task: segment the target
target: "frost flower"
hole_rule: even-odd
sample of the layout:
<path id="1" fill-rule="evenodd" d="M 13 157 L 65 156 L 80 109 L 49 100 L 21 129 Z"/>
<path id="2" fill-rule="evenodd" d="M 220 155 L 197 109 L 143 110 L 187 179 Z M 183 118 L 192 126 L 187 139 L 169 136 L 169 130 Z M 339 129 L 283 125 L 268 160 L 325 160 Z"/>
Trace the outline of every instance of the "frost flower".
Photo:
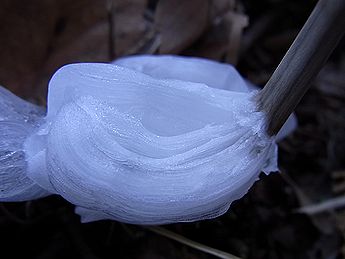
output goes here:
<path id="1" fill-rule="evenodd" d="M 19 201 L 33 199 L 52 194 L 58 194 L 77 206 L 76 212 L 81 215 L 84 222 L 102 219 L 109 219 L 138 224 L 162 224 L 183 221 L 192 221 L 216 217 L 226 212 L 233 201 L 242 197 L 258 178 L 260 172 L 277 171 L 277 162 L 275 138 L 266 135 L 264 114 L 257 111 L 252 90 L 232 66 L 197 58 L 188 58 L 173 56 L 135 56 L 117 60 L 113 64 L 85 63 L 67 65 L 58 70 L 50 81 L 47 113 L 44 117 L 41 109 L 14 96 L 4 89 L 0 89 L 0 141 L 0 201 Z"/>

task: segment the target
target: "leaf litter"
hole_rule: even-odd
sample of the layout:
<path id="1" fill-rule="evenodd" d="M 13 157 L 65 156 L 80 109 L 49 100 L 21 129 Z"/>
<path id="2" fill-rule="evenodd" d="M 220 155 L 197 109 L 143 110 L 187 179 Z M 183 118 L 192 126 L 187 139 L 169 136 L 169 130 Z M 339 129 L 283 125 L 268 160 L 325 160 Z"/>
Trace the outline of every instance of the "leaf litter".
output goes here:
<path id="1" fill-rule="evenodd" d="M 77 0 L 72 2 L 63 0 L 31 1 L 29 5 L 18 0 L 0 1 L 0 33 L 1 37 L 0 58 L 0 83 L 19 95 L 42 105 L 46 95 L 47 83 L 53 72 L 64 64 L 81 61 L 106 62 L 120 56 L 139 53 L 170 53 L 205 57 L 216 60 L 236 64 L 240 72 L 256 85 L 263 85 L 269 78 L 315 3 L 311 0 L 304 2 L 279 0 L 275 1 L 226 0 L 216 1 L 197 0 L 189 1 L 152 0 L 106 1 Z M 164 227 L 193 241 L 244 258 L 337 258 L 341 258 L 345 252 L 343 241 L 345 236 L 345 214 L 342 206 L 329 208 L 318 215 L 299 213 L 305 206 L 322 204 L 344 197 L 345 140 L 344 91 L 345 60 L 343 40 L 296 111 L 299 121 L 298 130 L 280 144 L 280 164 L 283 174 L 264 176 L 244 198 L 234 203 L 229 213 L 217 219 L 186 224 L 175 224 Z M 140 227 L 105 221 L 88 224 L 80 224 L 73 211 L 73 207 L 57 197 L 50 197 L 45 199 L 19 204 L 0 204 L 0 229 L 4 252 L 11 251 L 14 257 L 25 251 L 27 258 L 47 257 L 54 258 L 69 255 L 78 258 L 211 258 L 208 254 L 165 238 Z"/>

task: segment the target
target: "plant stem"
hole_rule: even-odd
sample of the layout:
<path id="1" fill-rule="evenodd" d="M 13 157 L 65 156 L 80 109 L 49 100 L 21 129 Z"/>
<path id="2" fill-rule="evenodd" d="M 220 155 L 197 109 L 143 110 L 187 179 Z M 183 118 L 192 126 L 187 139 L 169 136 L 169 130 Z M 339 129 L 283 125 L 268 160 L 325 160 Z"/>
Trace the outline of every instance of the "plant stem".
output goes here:
<path id="1" fill-rule="evenodd" d="M 320 0 L 300 32 L 269 80 L 262 91 L 256 96 L 259 110 L 264 111 L 267 115 L 267 133 L 271 136 L 276 135 L 287 119 L 311 85 L 311 81 L 318 73 L 344 34 L 345 30 L 345 0 Z"/>

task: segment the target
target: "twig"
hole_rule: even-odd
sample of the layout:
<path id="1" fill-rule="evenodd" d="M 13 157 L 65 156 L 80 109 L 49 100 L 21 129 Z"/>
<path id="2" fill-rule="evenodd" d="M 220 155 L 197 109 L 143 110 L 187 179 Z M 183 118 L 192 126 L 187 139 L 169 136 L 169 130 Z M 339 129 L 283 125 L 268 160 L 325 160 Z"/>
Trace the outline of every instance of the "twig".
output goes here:
<path id="1" fill-rule="evenodd" d="M 288 51 L 268 82 L 263 90 L 257 95 L 258 109 L 267 113 L 268 135 L 276 135 L 289 116 L 295 108 L 307 90 L 309 89 L 311 80 L 315 77 L 328 58 L 335 47 L 345 33 L 345 0 L 320 0 Z"/>
<path id="2" fill-rule="evenodd" d="M 0 203 L 0 211 L 10 220 L 18 224 L 25 225 L 32 223 L 28 220 L 22 219 L 17 216 L 9 211 L 4 205 L 5 204 Z"/>
<path id="3" fill-rule="evenodd" d="M 219 258 L 228 259 L 240 259 L 240 258 L 220 250 L 215 249 L 199 243 L 192 240 L 188 239 L 185 237 L 180 235 L 161 227 L 145 227 L 149 230 L 155 233 L 166 237 L 176 241 L 193 248 L 204 252 L 215 256 Z"/>
<path id="4" fill-rule="evenodd" d="M 339 196 L 341 197 L 332 198 L 320 203 L 308 206 L 305 206 L 298 209 L 297 212 L 301 213 L 305 213 L 309 215 L 312 215 L 320 213 L 325 211 L 329 211 L 342 208 L 343 207 L 345 207 L 345 196 Z"/>

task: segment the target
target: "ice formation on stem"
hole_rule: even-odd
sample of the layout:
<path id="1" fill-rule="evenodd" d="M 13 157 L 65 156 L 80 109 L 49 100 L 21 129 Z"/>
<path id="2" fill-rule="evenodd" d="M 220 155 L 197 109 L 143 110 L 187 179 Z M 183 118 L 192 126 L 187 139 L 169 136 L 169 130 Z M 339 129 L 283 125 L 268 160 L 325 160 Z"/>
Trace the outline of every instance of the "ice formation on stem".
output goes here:
<path id="1" fill-rule="evenodd" d="M 191 221 L 216 217 L 227 211 L 232 201 L 241 198 L 258 178 L 260 172 L 277 171 L 275 138 L 266 135 L 264 114 L 257 111 L 250 88 L 233 67 L 204 59 L 169 56 L 136 56 L 118 60 L 114 64 L 84 63 L 67 65 L 58 70 L 50 81 L 47 114 L 43 118 L 41 109 L 25 102 L 1 88 L 0 124 L 1 130 L 0 163 L 0 201 L 19 201 L 42 197 L 49 194 L 58 194 L 77 206 L 76 212 L 81 215 L 84 222 L 102 219 L 113 219 L 124 222 L 139 224 L 162 224 L 183 221 Z M 26 160 L 22 159 L 25 151 Z"/>

